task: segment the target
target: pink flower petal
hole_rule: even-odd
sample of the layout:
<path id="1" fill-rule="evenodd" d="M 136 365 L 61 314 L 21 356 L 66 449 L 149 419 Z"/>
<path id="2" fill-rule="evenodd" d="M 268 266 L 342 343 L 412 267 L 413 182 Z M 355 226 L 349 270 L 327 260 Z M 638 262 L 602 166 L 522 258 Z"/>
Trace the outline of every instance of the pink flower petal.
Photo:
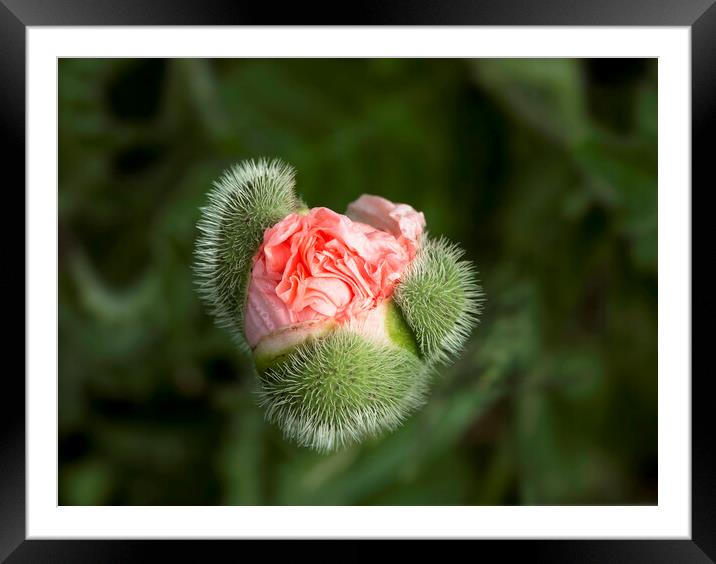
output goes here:
<path id="1" fill-rule="evenodd" d="M 418 246 L 419 240 L 425 228 L 425 215 L 406 204 L 396 204 L 379 196 L 364 194 L 347 207 L 347 216 L 356 221 L 370 225 L 379 230 L 390 233 L 397 238 L 402 236 L 412 244 L 414 248 Z"/>
<path id="2" fill-rule="evenodd" d="M 395 204 L 377 196 L 364 195 L 348 207 L 353 219 L 322 207 L 310 209 L 307 214 L 292 214 L 266 231 L 262 244 L 255 258 L 249 286 L 245 333 L 249 343 L 253 348 L 267 335 L 299 323 L 332 319 L 341 323 L 362 318 L 390 296 L 402 272 L 414 255 L 425 225 L 424 216 L 405 204 Z"/>

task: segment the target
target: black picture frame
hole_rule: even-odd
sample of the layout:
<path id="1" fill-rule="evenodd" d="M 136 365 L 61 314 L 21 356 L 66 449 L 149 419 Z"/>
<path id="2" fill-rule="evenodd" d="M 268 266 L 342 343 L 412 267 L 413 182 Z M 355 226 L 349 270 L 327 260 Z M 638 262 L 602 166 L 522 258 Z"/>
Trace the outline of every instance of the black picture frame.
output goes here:
<path id="1" fill-rule="evenodd" d="M 19 251 L 18 233 L 25 233 L 24 214 L 25 157 L 25 74 L 27 26 L 104 25 L 470 25 L 669 26 L 687 26 L 691 28 L 692 84 L 692 184 L 705 192 L 714 185 L 708 166 L 713 157 L 709 138 L 716 129 L 716 0 L 600 0 L 533 0 L 437 0 L 367 1 L 346 12 L 340 4 L 281 6 L 205 0 L 201 2 L 125 0 L 117 3 L 106 0 L 0 0 L 0 122 L 4 148 L 2 159 L 6 196 L 21 200 L 12 206 L 12 217 L 21 218 L 16 226 L 5 220 L 6 240 Z M 25 387 L 21 370 L 6 370 L 0 395 L 3 399 L 0 415 L 0 562 L 91 562 L 149 560 L 156 554 L 165 559 L 201 560 L 218 545 L 226 546 L 236 541 L 135 541 L 25 540 Z M 707 562 L 716 560 L 716 467 L 710 454 L 716 439 L 711 415 L 710 369 L 692 376 L 692 536 L 690 540 L 483 541 L 478 549 L 480 559 L 493 552 L 508 560 L 521 554 L 549 562 L 574 561 L 603 562 Z M 14 285 L 19 286 L 22 278 L 24 296 L 25 274 L 15 267 Z M 6 323 L 7 336 L 21 333 Z M 7 301 L 20 308 L 18 298 Z M 692 236 L 693 242 L 710 240 Z M 310 547 L 301 542 L 297 550 Z"/>

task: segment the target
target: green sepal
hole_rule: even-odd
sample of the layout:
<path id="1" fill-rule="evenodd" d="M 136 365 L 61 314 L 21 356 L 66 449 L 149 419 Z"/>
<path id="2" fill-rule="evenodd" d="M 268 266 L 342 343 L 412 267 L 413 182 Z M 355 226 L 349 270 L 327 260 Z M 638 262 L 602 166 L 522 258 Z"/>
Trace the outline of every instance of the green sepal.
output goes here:
<path id="1" fill-rule="evenodd" d="M 301 203 L 294 191 L 294 168 L 278 160 L 262 160 L 244 161 L 228 169 L 215 183 L 198 224 L 199 233 L 195 253 L 195 272 L 200 295 L 210 308 L 220 326 L 227 328 L 241 348 L 249 350 L 244 335 L 244 320 L 247 288 L 254 257 L 263 239 L 265 231 L 296 210 Z"/>
<path id="2" fill-rule="evenodd" d="M 379 343 L 344 327 L 339 327 L 320 338 L 305 341 L 284 356 L 275 358 L 272 364 L 259 373 L 259 403 L 266 408 L 267 418 L 279 426 L 287 438 L 319 451 L 330 451 L 398 426 L 409 414 L 424 402 L 428 373 L 426 366 L 414 353 L 399 346 Z"/>
<path id="3" fill-rule="evenodd" d="M 471 263 L 462 259 L 464 252 L 456 245 L 444 239 L 430 239 L 426 235 L 416 256 L 403 274 L 394 295 L 394 300 L 414 334 L 424 359 L 431 365 L 447 362 L 460 351 L 478 320 L 484 298 L 474 267 Z"/>

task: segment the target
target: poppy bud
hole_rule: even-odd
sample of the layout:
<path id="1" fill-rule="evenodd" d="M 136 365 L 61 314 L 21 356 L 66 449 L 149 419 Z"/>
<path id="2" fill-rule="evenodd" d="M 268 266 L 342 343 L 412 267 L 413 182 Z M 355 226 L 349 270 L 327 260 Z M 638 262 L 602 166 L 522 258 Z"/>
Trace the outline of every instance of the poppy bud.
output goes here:
<path id="1" fill-rule="evenodd" d="M 210 305 L 220 324 L 228 328 L 242 346 L 253 353 L 258 374 L 260 403 L 265 407 L 268 419 L 277 423 L 288 437 L 317 450 L 330 450 L 396 426 L 424 401 L 431 368 L 459 351 L 477 319 L 482 296 L 471 264 L 461 260 L 461 250 L 447 241 L 429 239 L 424 232 L 425 217 L 407 204 L 395 204 L 379 196 L 364 195 L 349 205 L 346 216 L 323 207 L 307 209 L 293 193 L 293 169 L 277 161 L 238 164 L 217 182 L 199 224 L 201 235 L 197 243 L 196 266 L 200 293 Z"/>

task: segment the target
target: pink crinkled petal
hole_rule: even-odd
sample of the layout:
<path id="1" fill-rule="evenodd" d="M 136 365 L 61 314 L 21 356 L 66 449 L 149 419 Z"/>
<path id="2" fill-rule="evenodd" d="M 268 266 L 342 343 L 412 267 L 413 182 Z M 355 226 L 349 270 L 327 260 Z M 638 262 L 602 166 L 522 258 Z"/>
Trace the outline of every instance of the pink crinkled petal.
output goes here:
<path id="1" fill-rule="evenodd" d="M 405 204 L 396 204 L 377 196 L 364 195 L 349 206 L 350 218 L 323 207 L 314 208 L 303 214 L 291 214 L 265 232 L 262 244 L 254 260 L 248 292 L 245 333 L 250 346 L 254 347 L 266 336 L 292 325 L 324 320 L 348 322 L 364 316 L 390 297 L 404 269 L 414 256 L 425 225 L 424 216 Z"/>
<path id="2" fill-rule="evenodd" d="M 284 302 L 276 295 L 276 282 L 266 275 L 264 264 L 260 260 L 255 266 L 249 289 L 245 319 L 245 335 L 250 346 L 255 347 L 262 337 L 292 323 L 291 313 Z"/>
<path id="3" fill-rule="evenodd" d="M 365 194 L 347 206 L 347 214 L 352 220 L 364 223 L 391 234 L 397 238 L 402 236 L 412 244 L 414 248 L 418 246 L 420 238 L 426 225 L 424 215 L 407 204 L 396 204 L 380 196 Z"/>

